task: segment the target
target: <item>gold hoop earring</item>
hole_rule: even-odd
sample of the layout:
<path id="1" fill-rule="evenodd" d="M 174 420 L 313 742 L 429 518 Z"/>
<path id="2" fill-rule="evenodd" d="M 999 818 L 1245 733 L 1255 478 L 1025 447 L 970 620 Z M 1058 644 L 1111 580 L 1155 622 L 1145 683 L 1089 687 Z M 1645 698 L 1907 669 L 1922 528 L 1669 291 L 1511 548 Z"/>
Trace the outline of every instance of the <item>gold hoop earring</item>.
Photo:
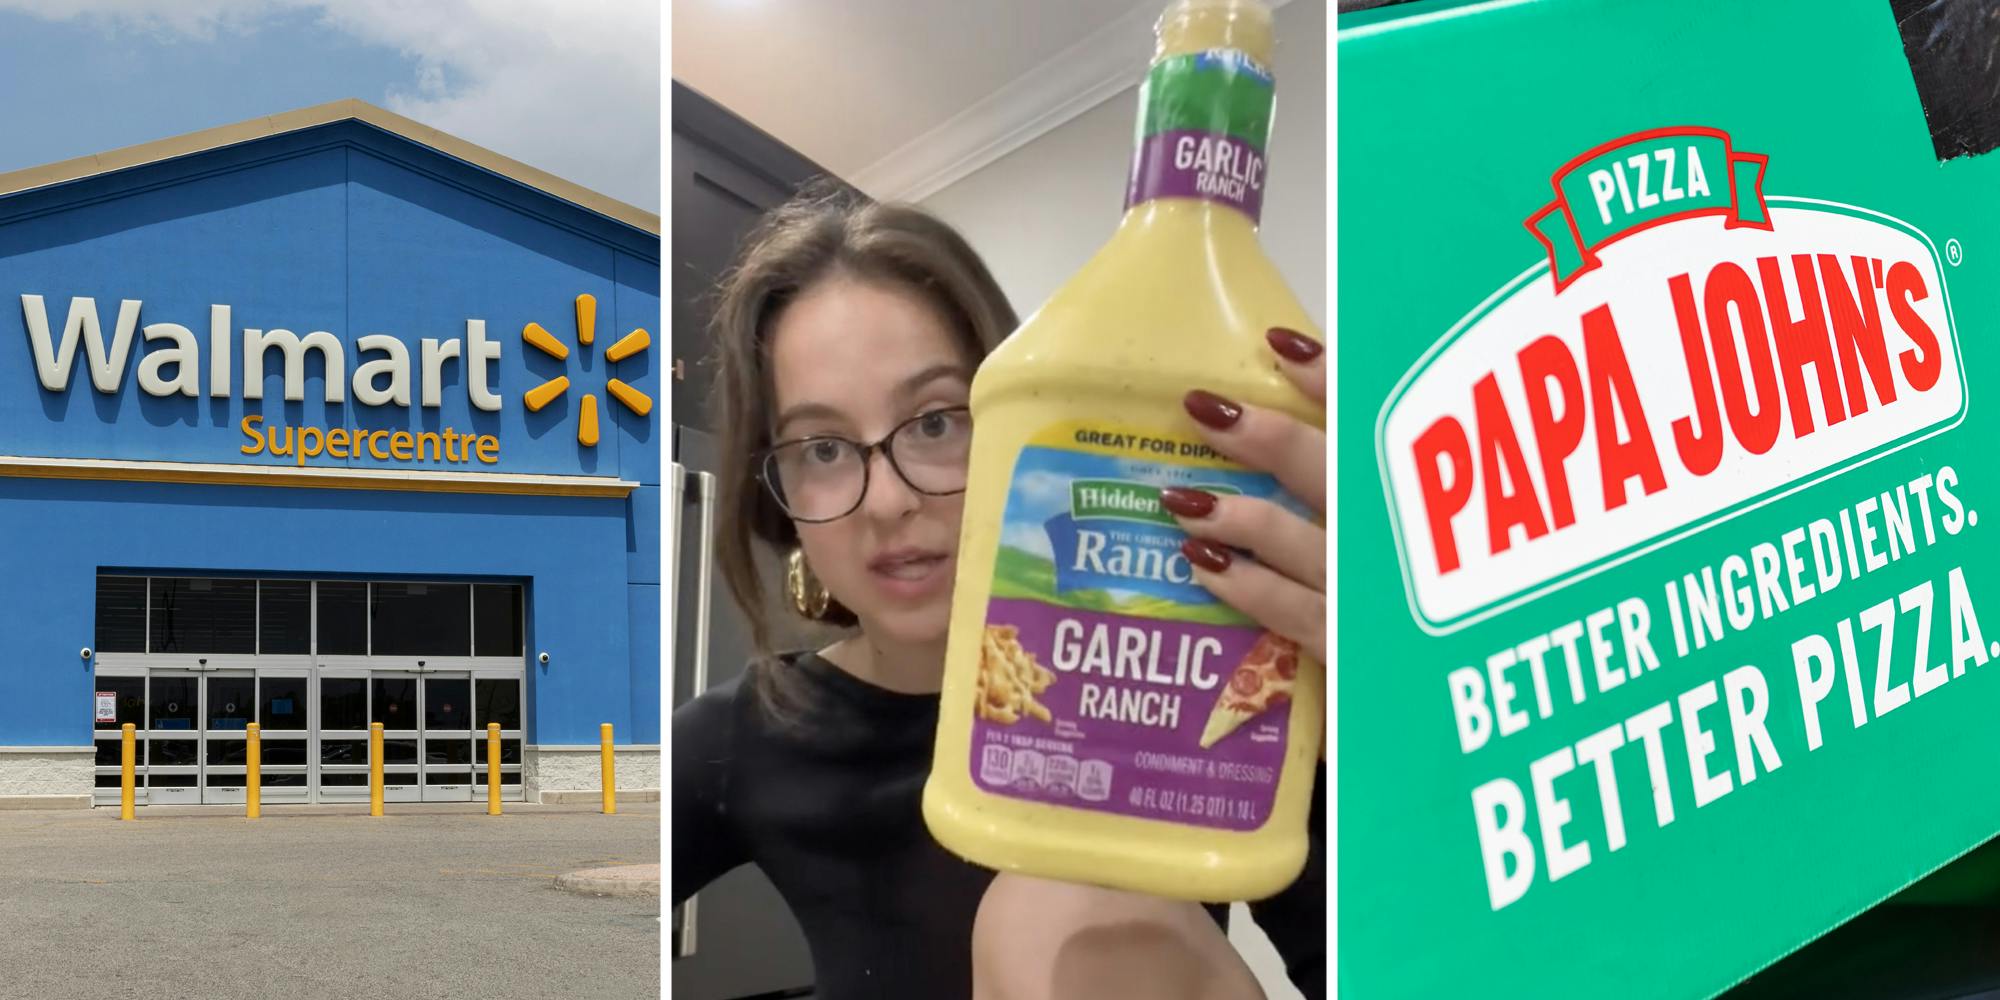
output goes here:
<path id="1" fill-rule="evenodd" d="M 831 601 L 830 594 L 812 573 L 802 548 L 795 548 L 788 557 L 786 580 L 787 594 L 794 612 L 808 619 L 817 620 L 825 617 Z"/>

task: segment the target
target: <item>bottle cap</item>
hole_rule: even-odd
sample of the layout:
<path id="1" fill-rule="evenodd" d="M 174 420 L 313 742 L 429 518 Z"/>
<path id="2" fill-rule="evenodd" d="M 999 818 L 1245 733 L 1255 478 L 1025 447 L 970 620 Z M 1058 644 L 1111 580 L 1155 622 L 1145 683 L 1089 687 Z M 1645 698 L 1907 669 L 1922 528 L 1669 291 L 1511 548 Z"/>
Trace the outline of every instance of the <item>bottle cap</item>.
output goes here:
<path id="1" fill-rule="evenodd" d="M 1154 59 L 1221 48 L 1241 50 L 1261 64 L 1269 66 L 1273 45 L 1273 11 L 1263 0 L 1175 0 L 1161 15 L 1156 25 L 1157 46 Z"/>

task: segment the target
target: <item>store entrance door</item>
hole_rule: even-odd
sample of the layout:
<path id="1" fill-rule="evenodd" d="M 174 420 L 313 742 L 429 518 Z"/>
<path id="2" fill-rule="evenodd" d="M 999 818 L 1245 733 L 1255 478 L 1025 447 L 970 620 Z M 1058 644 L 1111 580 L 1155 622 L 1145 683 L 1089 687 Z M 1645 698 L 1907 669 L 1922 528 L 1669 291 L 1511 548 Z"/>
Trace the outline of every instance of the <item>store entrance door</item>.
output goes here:
<path id="1" fill-rule="evenodd" d="M 422 740 L 423 777 L 423 800 L 428 801 L 470 801 L 473 797 L 472 773 L 477 757 L 472 730 L 472 698 L 470 673 L 432 673 L 423 674 L 422 690 L 424 729 Z"/>
<path id="2" fill-rule="evenodd" d="M 414 672 L 377 670 L 369 672 L 369 721 L 383 726 L 383 795 L 385 801 L 418 801 L 422 798 L 421 745 L 422 719 L 419 700 L 419 674 Z M 366 763 L 366 749 L 361 759 Z"/>
<path id="3" fill-rule="evenodd" d="M 201 674 L 193 671 L 153 670 L 147 678 L 146 779 L 148 804 L 198 804 L 201 800 L 200 772 L 202 756 Z"/>
<path id="4" fill-rule="evenodd" d="M 502 797 L 518 802 L 522 795 L 527 679 L 524 636 L 526 589 L 519 583 L 273 579 L 103 574 L 99 578 L 91 717 L 95 750 L 95 802 L 115 806 L 120 797 L 123 724 L 135 726 L 135 791 L 138 803 L 241 805 L 247 797 L 248 725 L 260 725 L 262 803 L 354 803 L 368 801 L 370 725 L 383 726 L 385 797 L 392 801 L 474 801 L 485 796 L 485 724 L 499 723 Z"/>
<path id="5" fill-rule="evenodd" d="M 256 719 L 256 677 L 251 671 L 206 672 L 200 677 L 204 707 L 201 735 L 203 764 L 200 801 L 209 804 L 235 804 L 246 802 L 247 725 Z"/>
<path id="6" fill-rule="evenodd" d="M 310 801 L 309 772 L 313 727 L 310 721 L 310 668 L 302 667 L 262 668 L 257 671 L 257 700 L 261 742 L 261 797 L 264 804 L 303 803 Z"/>

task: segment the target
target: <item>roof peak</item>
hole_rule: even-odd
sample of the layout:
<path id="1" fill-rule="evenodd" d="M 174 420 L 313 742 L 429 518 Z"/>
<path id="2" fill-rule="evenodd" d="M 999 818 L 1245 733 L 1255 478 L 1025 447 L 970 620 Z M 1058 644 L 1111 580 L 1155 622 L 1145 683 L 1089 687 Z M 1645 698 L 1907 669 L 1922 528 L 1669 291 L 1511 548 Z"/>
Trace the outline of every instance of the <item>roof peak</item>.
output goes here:
<path id="1" fill-rule="evenodd" d="M 347 121 L 358 121 L 481 168 L 548 195 L 656 236 L 661 233 L 659 216 L 364 101 L 348 98 L 6 173 L 0 173 L 0 197 L 306 129 Z"/>

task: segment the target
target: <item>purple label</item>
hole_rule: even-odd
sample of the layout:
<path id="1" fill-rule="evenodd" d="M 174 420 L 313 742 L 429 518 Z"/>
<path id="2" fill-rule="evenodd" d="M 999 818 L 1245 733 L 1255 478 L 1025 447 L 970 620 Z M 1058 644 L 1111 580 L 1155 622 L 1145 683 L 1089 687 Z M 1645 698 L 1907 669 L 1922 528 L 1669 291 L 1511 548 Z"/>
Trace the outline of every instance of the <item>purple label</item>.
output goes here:
<path id="1" fill-rule="evenodd" d="M 1225 134 L 1196 130 L 1175 130 L 1156 133 L 1142 139 L 1137 150 L 1125 207 L 1158 198 L 1193 198 L 1219 202 L 1242 211 L 1254 221 L 1260 220 L 1266 164 L 1263 151 L 1242 140 Z"/>
<path id="2" fill-rule="evenodd" d="M 982 710 L 973 727 L 971 770 L 977 786 L 995 795 L 1239 832 L 1258 829 L 1269 819 L 1283 762 L 1291 705 L 1288 699 L 1273 699 L 1265 710 L 1244 717 L 1217 710 L 1235 684 L 1238 694 L 1250 680 L 1236 675 L 1264 633 L 1254 626 L 1200 624 L 1062 607 L 1034 600 L 996 598 L 989 603 L 980 695 L 995 685 L 1008 686 L 1023 709 L 999 715 Z M 1220 727 L 1228 731 L 1205 749 L 1201 743 Z M 1230 726 L 1212 726 L 1212 716 L 1227 717 Z"/>

